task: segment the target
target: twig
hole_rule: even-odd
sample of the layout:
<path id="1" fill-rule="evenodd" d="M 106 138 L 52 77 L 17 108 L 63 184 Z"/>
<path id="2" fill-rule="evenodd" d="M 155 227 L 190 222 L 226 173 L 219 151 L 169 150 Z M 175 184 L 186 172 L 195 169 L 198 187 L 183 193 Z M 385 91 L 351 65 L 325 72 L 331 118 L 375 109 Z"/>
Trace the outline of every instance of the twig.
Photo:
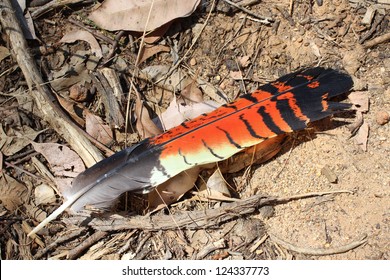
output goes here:
<path id="1" fill-rule="evenodd" d="M 274 242 L 291 251 L 308 255 L 315 255 L 320 256 L 336 254 L 344 253 L 355 248 L 364 244 L 367 242 L 367 237 L 366 235 L 360 238 L 359 240 L 355 241 L 343 246 L 335 248 L 321 249 L 316 249 L 299 247 L 291 244 L 279 238 L 272 234 L 269 234 L 271 240 Z"/>
<path id="2" fill-rule="evenodd" d="M 122 30 L 115 36 L 115 37 L 114 41 L 111 47 L 112 48 L 102 64 L 104 65 L 104 66 L 108 64 L 114 56 L 120 40 L 126 33 L 126 31 Z"/>
<path id="3" fill-rule="evenodd" d="M 59 7 L 77 3 L 82 2 L 86 2 L 88 1 L 83 0 L 54 0 L 38 8 L 34 11 L 31 14 L 32 18 L 34 18 L 34 19 L 54 9 Z M 88 2 L 92 2 L 93 1 L 89 1 Z"/>
<path id="4" fill-rule="evenodd" d="M 390 33 L 387 33 L 366 42 L 363 45 L 364 48 L 370 48 L 382 43 L 386 43 L 385 42 L 390 40 Z"/>
<path id="5" fill-rule="evenodd" d="M 289 15 L 292 16 L 294 7 L 294 0 L 290 0 L 289 11 Z"/>
<path id="6" fill-rule="evenodd" d="M 106 232 L 98 231 L 96 232 L 90 236 L 80 244 L 68 252 L 68 259 L 73 260 L 77 258 L 80 255 L 87 249 L 97 242 L 98 241 L 106 236 L 107 236 L 108 233 Z"/>
<path id="7" fill-rule="evenodd" d="M 149 231 L 142 239 L 139 243 L 136 249 L 135 254 L 135 255 L 139 253 L 148 239 L 150 239 L 152 235 Z"/>
<path id="8" fill-rule="evenodd" d="M 262 238 L 253 245 L 250 248 L 250 252 L 253 253 L 261 244 L 265 242 L 265 240 L 270 236 L 267 234 L 265 234 Z"/>
<path id="9" fill-rule="evenodd" d="M 43 181 L 47 181 L 45 179 L 35 175 L 28 171 L 23 169 L 24 168 L 21 168 L 14 164 L 10 163 L 6 161 L 4 162 L 7 167 L 10 167 L 15 169 L 28 175 L 37 180 Z"/>
<path id="10" fill-rule="evenodd" d="M 219 240 L 211 243 L 207 245 L 201 250 L 196 255 L 195 259 L 201 260 L 202 259 L 210 253 L 216 250 L 220 249 L 225 248 L 226 244 L 225 238 L 224 240 L 223 238 Z"/>
<path id="11" fill-rule="evenodd" d="M 255 195 L 249 198 L 226 204 L 216 209 L 208 209 L 197 211 L 184 211 L 176 214 L 168 215 L 145 216 L 125 217 L 107 219 L 95 218 L 76 216 L 64 219 L 65 223 L 77 224 L 82 223 L 91 226 L 97 230 L 106 231 L 110 231 L 134 229 L 140 229 L 152 231 L 164 230 L 181 228 L 194 229 L 202 229 L 218 225 L 226 221 L 255 212 L 259 208 L 266 205 L 271 205 L 289 202 L 294 200 L 331 194 L 340 193 L 353 193 L 345 189 L 339 191 L 310 193 L 281 198 L 268 198 L 262 195 Z"/>
<path id="12" fill-rule="evenodd" d="M 85 230 L 85 228 L 80 228 L 76 229 L 71 231 L 71 232 L 60 237 L 52 243 L 50 244 L 45 248 L 37 252 L 35 256 L 34 255 L 34 259 L 39 259 L 48 252 L 56 247 L 60 244 L 65 242 L 78 236 L 84 232 Z"/>
<path id="13" fill-rule="evenodd" d="M 266 21 L 262 23 L 268 24 L 274 22 L 274 20 L 272 18 L 261 16 L 239 5 L 229 0 L 222 0 L 225 2 L 228 4 L 229 4 L 254 17 Z"/>
<path id="14" fill-rule="evenodd" d="M 277 4 L 275 7 L 279 12 L 280 12 L 283 17 L 284 18 L 288 21 L 291 26 L 294 26 L 295 24 L 295 22 L 288 12 L 286 12 L 283 8 L 278 6 Z"/>
<path id="15" fill-rule="evenodd" d="M 385 17 L 385 15 L 381 15 L 374 23 L 371 27 L 369 31 L 365 34 L 362 37 L 359 41 L 360 44 L 362 44 L 369 38 L 374 34 L 378 26 L 382 21 Z"/>

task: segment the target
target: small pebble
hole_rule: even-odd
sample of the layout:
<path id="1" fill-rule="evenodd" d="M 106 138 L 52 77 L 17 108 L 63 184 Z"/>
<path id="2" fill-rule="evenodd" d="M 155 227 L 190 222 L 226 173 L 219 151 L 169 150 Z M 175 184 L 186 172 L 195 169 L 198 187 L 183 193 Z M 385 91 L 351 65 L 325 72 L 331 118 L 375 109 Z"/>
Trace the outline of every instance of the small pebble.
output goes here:
<path id="1" fill-rule="evenodd" d="M 389 114 L 385 111 L 379 111 L 378 113 L 377 111 L 376 118 L 376 122 L 380 125 L 384 125 L 389 122 L 390 118 Z"/>
<path id="2" fill-rule="evenodd" d="M 331 183 L 337 183 L 338 179 L 336 174 L 331 170 L 329 166 L 325 165 L 321 170 L 321 174 L 325 176 L 327 180 Z"/>
<path id="3" fill-rule="evenodd" d="M 274 207 L 267 205 L 265 206 L 264 206 L 259 209 L 259 213 L 262 218 L 264 219 L 268 219 L 272 217 L 273 215 L 274 217 L 275 211 Z"/>
<path id="4" fill-rule="evenodd" d="M 194 58 L 193 58 L 190 60 L 190 64 L 191 66 L 195 66 L 197 63 L 196 59 Z"/>

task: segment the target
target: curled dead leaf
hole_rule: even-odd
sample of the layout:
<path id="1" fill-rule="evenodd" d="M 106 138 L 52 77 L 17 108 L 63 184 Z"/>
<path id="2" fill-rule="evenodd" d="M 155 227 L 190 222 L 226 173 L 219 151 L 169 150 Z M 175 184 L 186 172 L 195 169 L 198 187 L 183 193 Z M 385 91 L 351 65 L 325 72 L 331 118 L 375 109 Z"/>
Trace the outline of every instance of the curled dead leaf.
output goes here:
<path id="1" fill-rule="evenodd" d="M 98 42 L 93 35 L 89 32 L 85 30 L 77 29 L 78 30 L 73 30 L 67 33 L 61 38 L 60 42 L 63 43 L 73 43 L 79 40 L 85 41 L 89 44 L 91 48 L 91 52 L 96 55 L 96 57 L 100 58 L 103 56 L 101 48 Z"/>
<path id="2" fill-rule="evenodd" d="M 147 109 L 143 104 L 143 102 L 139 96 L 138 94 L 137 97 L 135 108 L 135 112 L 137 119 L 136 125 L 138 133 L 139 133 L 142 139 L 144 139 L 162 133 L 162 129 L 161 131 L 152 120 Z"/>
<path id="3" fill-rule="evenodd" d="M 219 168 L 217 168 L 209 178 L 206 185 L 209 190 L 214 190 L 212 191 L 218 192 L 222 195 L 227 197 L 231 197 L 230 193 L 226 180 L 224 179 L 222 174 Z"/>
<path id="4" fill-rule="evenodd" d="M 55 191 L 49 185 L 45 184 L 41 184 L 34 188 L 35 204 L 38 205 L 43 204 L 47 204 L 54 203 L 56 200 Z"/>
<path id="5" fill-rule="evenodd" d="M 151 45 L 145 44 L 141 51 L 140 58 L 138 64 L 138 65 L 145 61 L 149 58 L 161 52 L 168 52 L 170 51 L 170 47 L 169 46 L 161 45 Z"/>
<path id="6" fill-rule="evenodd" d="M 6 209 L 10 211 L 14 211 L 28 200 L 28 191 L 27 187 L 10 176 L 3 172 L 0 172 L 0 200 L 3 205 Z"/>
<path id="7" fill-rule="evenodd" d="M 198 176 L 200 171 L 200 167 L 198 166 L 180 173 L 159 186 L 154 190 L 148 194 L 149 208 L 151 210 L 155 210 L 160 209 L 175 202 L 181 198 L 188 191 L 193 188 Z"/>

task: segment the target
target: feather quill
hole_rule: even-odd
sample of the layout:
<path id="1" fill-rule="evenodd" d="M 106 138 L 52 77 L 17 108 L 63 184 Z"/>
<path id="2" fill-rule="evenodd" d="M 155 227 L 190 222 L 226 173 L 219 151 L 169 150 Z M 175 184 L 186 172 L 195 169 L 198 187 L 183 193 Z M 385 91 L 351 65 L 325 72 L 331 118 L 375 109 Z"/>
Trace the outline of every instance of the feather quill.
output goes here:
<path id="1" fill-rule="evenodd" d="M 117 153 L 93 166 L 82 173 L 73 181 L 72 187 L 64 196 L 66 201 L 45 220 L 30 232 L 29 236 L 36 233 L 65 210 L 70 207 L 73 211 L 78 211 L 86 205 L 92 205 L 99 208 L 107 208 L 121 194 L 128 191 L 147 192 L 181 172 L 200 165 L 223 160 L 244 149 L 281 134 L 306 128 L 308 122 L 321 119 L 338 111 L 350 108 L 349 104 L 329 101 L 328 99 L 349 91 L 353 85 L 352 79 L 347 75 L 331 69 L 316 67 L 286 75 L 271 83 L 262 86 L 254 92 L 243 96 L 230 104 L 226 104 L 213 111 L 186 122 L 155 137 L 146 139 L 135 145 Z"/>

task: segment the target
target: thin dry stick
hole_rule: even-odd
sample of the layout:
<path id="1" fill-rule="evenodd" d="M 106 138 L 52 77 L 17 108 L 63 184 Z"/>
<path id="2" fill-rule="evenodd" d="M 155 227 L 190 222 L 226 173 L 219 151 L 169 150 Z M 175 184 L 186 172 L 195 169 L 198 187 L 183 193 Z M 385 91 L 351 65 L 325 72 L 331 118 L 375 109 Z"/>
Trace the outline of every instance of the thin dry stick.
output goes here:
<path id="1" fill-rule="evenodd" d="M 320 256 L 336 254 L 344 253 L 364 244 L 367 242 L 367 236 L 365 235 L 359 239 L 343 246 L 335 248 L 321 249 L 316 249 L 300 247 L 291 244 L 279 238 L 272 234 L 269 234 L 271 240 L 276 243 L 285 248 L 291 251 L 308 255 L 315 255 Z"/>
<path id="2" fill-rule="evenodd" d="M 73 260 L 77 258 L 79 256 L 86 250 L 89 248 L 98 241 L 108 235 L 108 233 L 106 232 L 98 231 L 96 232 L 90 236 L 80 244 L 68 252 L 68 259 Z"/>
<path id="3" fill-rule="evenodd" d="M 233 2 L 229 0 L 222 0 L 225 2 L 233 6 L 250 15 L 259 19 L 263 20 L 267 23 L 275 22 L 274 21 L 272 18 L 261 16 Z"/>
<path id="4" fill-rule="evenodd" d="M 55 241 L 43 249 L 37 252 L 37 253 L 34 257 L 34 259 L 39 259 L 44 255 L 51 250 L 55 248 L 60 244 L 65 242 L 78 236 L 84 232 L 85 230 L 85 228 L 79 228 L 70 232 L 70 233 L 60 237 Z"/>
<path id="5" fill-rule="evenodd" d="M 58 7 L 74 4 L 85 1 L 86 0 L 60 0 L 62 1 L 56 0 L 54 0 L 38 8 L 34 11 L 31 14 L 32 18 L 34 18 L 34 19 Z"/>
<path id="6" fill-rule="evenodd" d="M 210 253 L 216 250 L 221 249 L 226 247 L 226 243 L 225 239 L 221 239 L 214 242 L 210 243 L 197 253 L 195 259 L 199 259 L 198 260 L 202 259 Z"/>
<path id="7" fill-rule="evenodd" d="M 370 48 L 382 43 L 384 43 L 388 41 L 390 41 L 390 33 L 388 33 L 383 35 L 382 35 L 366 42 L 363 45 L 364 48 Z"/>

